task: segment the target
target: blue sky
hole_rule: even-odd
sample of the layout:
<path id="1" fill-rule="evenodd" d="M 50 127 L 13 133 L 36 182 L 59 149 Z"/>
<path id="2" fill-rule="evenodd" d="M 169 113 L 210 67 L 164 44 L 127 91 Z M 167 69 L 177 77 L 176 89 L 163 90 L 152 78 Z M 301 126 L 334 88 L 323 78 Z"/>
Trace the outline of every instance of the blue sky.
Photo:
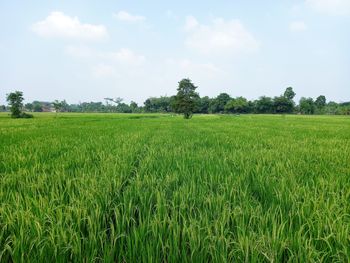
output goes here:
<path id="1" fill-rule="evenodd" d="M 106 97 L 122 97 L 127 103 L 131 100 L 141 103 L 150 96 L 171 95 L 175 93 L 178 81 L 185 77 L 191 78 L 196 85 L 201 96 L 215 96 L 222 92 L 226 92 L 233 96 L 244 96 L 252 100 L 262 95 L 273 96 L 281 94 L 287 86 L 292 86 L 297 94 L 297 100 L 302 96 L 314 98 L 321 94 L 334 101 L 350 101 L 350 0 L 261 0 L 235 1 L 231 0 L 201 1 L 94 1 L 90 0 L 32 1 L 13 1 L 0 1 L 0 103 L 5 103 L 6 94 L 15 90 L 23 90 L 26 101 L 39 100 L 49 101 L 66 99 L 70 104 L 85 101 L 102 101 Z"/>

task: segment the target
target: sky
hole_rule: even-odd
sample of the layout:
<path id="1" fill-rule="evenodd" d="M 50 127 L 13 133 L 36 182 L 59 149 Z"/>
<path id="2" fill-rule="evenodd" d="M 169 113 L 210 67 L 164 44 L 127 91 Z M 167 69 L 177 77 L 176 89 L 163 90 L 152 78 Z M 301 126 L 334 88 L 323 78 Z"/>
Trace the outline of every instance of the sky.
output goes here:
<path id="1" fill-rule="evenodd" d="M 120 97 L 126 102 L 135 101 L 141 104 L 150 96 L 174 96 L 179 81 L 183 78 L 190 78 L 197 87 L 200 95 L 214 97 L 223 91 L 234 97 L 243 96 L 249 99 L 255 99 L 263 95 L 274 96 L 282 94 L 286 87 L 292 86 L 297 95 L 296 101 L 302 96 L 315 98 L 319 95 L 325 95 L 327 99 L 339 102 L 350 101 L 350 0 L 217 0 L 213 1 L 119 0 L 75 0 L 27 1 L 12 0 L 0 2 L 0 104 L 5 104 L 7 93 L 17 90 L 23 91 L 26 102 L 35 100 L 49 101 L 66 99 L 70 103 L 89 101 L 102 101 L 107 97 L 113 98 Z"/>

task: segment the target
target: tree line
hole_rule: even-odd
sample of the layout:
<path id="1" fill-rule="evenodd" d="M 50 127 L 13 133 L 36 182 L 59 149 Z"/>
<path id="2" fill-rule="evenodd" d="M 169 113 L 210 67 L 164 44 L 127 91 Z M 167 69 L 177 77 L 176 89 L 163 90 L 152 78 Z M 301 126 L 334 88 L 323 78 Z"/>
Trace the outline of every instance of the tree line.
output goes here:
<path id="1" fill-rule="evenodd" d="M 19 109 L 21 113 L 16 112 L 17 116 L 22 117 L 30 117 L 25 115 L 21 116 L 24 111 L 31 112 L 53 111 L 58 112 L 98 112 L 105 113 L 109 112 L 116 113 L 182 113 L 188 118 L 193 114 L 243 114 L 247 113 L 262 114 L 321 114 L 350 115 L 350 102 L 342 103 L 338 103 L 331 101 L 327 102 L 326 97 L 321 95 L 314 99 L 302 97 L 297 105 L 293 100 L 296 94 L 292 87 L 288 87 L 281 95 L 273 97 L 262 96 L 255 100 L 249 100 L 241 96 L 237 97 L 233 97 L 226 93 L 221 93 L 217 96 L 213 98 L 207 96 L 201 97 L 194 91 L 198 88 L 188 79 L 184 79 L 179 82 L 176 96 L 169 96 L 151 97 L 145 100 L 142 106 L 133 101 L 126 103 L 120 98 L 105 98 L 105 102 L 85 102 L 77 104 L 69 104 L 65 101 L 44 102 L 34 101 L 23 105 L 23 92 L 14 92 L 7 95 L 7 100 L 10 106 L 0 105 L 0 111 L 10 111 L 11 105 L 15 104 L 15 108 Z"/>

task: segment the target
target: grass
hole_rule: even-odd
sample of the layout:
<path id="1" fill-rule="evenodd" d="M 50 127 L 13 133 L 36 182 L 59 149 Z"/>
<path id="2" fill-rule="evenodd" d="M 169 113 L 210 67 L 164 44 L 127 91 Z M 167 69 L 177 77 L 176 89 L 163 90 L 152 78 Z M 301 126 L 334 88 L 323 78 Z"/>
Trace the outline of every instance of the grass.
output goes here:
<path id="1" fill-rule="evenodd" d="M 34 119 L 11 120 L 6 114 L 0 114 L 0 262 L 246 262 L 348 262 L 350 255 L 350 118 L 330 116 L 274 116 L 262 115 L 228 116 L 196 116 L 188 121 L 178 116 L 162 115 L 74 114 L 37 114 Z"/>

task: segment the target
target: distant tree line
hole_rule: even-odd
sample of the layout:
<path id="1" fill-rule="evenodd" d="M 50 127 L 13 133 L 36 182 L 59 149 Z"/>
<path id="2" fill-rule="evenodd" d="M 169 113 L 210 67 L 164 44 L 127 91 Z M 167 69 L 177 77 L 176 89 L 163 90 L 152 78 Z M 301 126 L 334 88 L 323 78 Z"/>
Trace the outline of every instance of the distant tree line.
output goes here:
<path id="1" fill-rule="evenodd" d="M 292 87 L 288 87 L 282 95 L 273 97 L 263 96 L 255 100 L 249 100 L 241 96 L 237 97 L 232 97 L 226 93 L 221 93 L 217 96 L 213 98 L 207 96 L 201 97 L 194 91 L 196 87 L 193 84 L 193 93 L 191 99 L 191 113 L 210 114 L 243 114 L 247 113 L 262 114 L 309 114 L 350 115 L 350 102 L 338 103 L 331 101 L 327 102 L 326 97 L 321 95 L 314 99 L 302 97 L 297 105 L 293 100 L 296 95 Z M 65 101 L 44 102 L 36 101 L 20 106 L 22 111 L 35 112 L 90 112 L 113 113 L 164 113 L 179 112 L 179 108 L 184 107 L 179 104 L 178 96 L 181 96 L 181 92 L 188 92 L 178 89 L 178 94 L 173 96 L 149 97 L 142 105 L 138 105 L 136 102 L 126 103 L 120 98 L 113 99 L 111 98 L 105 98 L 105 102 L 85 102 L 77 104 L 69 104 Z M 186 85 L 192 84 L 189 79 L 184 79 L 179 84 L 179 89 L 181 84 Z M 10 111 L 10 107 L 4 105 L 0 105 L 0 111 Z"/>

